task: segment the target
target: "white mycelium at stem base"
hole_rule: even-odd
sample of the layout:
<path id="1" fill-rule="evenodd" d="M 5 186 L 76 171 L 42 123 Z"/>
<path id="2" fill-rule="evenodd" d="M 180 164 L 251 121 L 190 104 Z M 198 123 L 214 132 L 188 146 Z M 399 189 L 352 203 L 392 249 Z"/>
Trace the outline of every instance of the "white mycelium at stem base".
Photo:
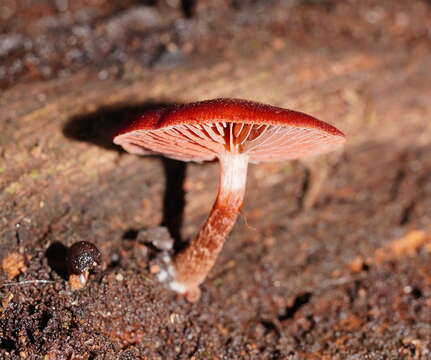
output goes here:
<path id="1" fill-rule="evenodd" d="M 220 182 L 218 194 L 209 217 L 201 230 L 184 251 L 175 256 L 173 260 L 173 281 L 171 281 L 170 286 L 175 291 L 186 294 L 189 301 L 196 301 L 200 295 L 199 285 L 204 281 L 215 262 L 218 255 L 221 250 L 226 238 L 236 221 L 241 206 L 243 201 L 245 191 L 248 162 L 248 156 L 244 154 L 234 154 L 227 151 L 219 156 L 220 168 Z"/>

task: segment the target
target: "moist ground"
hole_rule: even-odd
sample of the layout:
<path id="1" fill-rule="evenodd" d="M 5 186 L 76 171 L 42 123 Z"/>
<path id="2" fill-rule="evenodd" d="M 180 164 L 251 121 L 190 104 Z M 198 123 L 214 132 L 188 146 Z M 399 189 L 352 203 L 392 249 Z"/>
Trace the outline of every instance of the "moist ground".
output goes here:
<path id="1" fill-rule="evenodd" d="M 431 112 L 429 103 L 431 50 L 431 6 L 426 0 L 404 1 L 198 1 L 195 8 L 185 12 L 172 2 L 68 2 L 32 1 L 24 9 L 18 1 L 9 0 L 0 5 L 2 19 L 0 41 L 0 261 L 0 358 L 11 359 L 426 359 L 431 357 Z M 184 165 L 156 157 L 139 157 L 127 154 L 112 144 L 111 137 L 120 121 L 155 106 L 220 97 L 240 97 L 303 111 L 332 124 L 348 135 L 345 151 L 314 160 L 251 165 L 243 211 L 202 291 L 201 301 L 191 305 L 158 283 L 148 267 L 155 249 L 150 243 L 160 225 L 169 229 L 178 247 L 196 233 L 208 214 L 217 191 L 217 163 Z M 84 290 L 72 291 L 65 278 L 65 255 L 70 244 L 82 240 L 94 242 L 102 252 L 103 264 L 92 273 Z"/>

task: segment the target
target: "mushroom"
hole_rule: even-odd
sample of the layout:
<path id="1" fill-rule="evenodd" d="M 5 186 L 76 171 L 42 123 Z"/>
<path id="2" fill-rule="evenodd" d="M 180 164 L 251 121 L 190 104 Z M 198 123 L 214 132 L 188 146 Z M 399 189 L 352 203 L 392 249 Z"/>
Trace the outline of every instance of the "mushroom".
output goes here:
<path id="1" fill-rule="evenodd" d="M 92 243 L 85 241 L 80 241 L 71 245 L 68 251 L 67 261 L 69 276 L 69 284 L 73 290 L 78 290 L 85 287 L 89 274 L 89 270 L 101 263 L 101 254 L 98 248 Z"/>
<path id="2" fill-rule="evenodd" d="M 344 134 L 332 126 L 303 113 L 240 99 L 215 99 L 181 105 L 175 105 L 147 112 L 125 125 L 114 139 L 114 143 L 120 145 L 128 152 L 141 155 L 157 153 L 177 160 L 202 162 L 218 159 L 220 166 L 220 180 L 218 194 L 210 214 L 207 220 L 200 231 L 184 250 L 174 255 L 172 259 L 166 259 L 167 264 L 166 269 L 158 273 L 159 280 L 166 282 L 172 290 L 185 295 L 189 301 L 197 301 L 200 296 L 199 285 L 204 281 L 214 264 L 227 236 L 234 225 L 244 199 L 248 163 L 297 159 L 307 156 L 325 153 L 339 148 L 345 141 Z"/>

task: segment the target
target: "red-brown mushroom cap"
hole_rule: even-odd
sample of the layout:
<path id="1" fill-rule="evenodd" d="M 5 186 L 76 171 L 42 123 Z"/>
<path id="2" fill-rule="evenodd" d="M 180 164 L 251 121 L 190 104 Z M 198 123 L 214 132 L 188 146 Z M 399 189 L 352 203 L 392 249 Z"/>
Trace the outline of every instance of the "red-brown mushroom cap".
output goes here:
<path id="1" fill-rule="evenodd" d="M 344 134 L 332 126 L 303 113 L 240 99 L 216 99 L 181 105 L 172 106 L 147 112 L 126 125 L 113 140 L 131 153 L 144 154 L 157 153 L 176 159 L 186 161 L 203 161 L 212 160 L 226 152 L 248 154 L 251 162 L 272 161 L 287 159 L 295 159 L 307 156 L 329 152 L 341 146 L 345 141 Z"/>

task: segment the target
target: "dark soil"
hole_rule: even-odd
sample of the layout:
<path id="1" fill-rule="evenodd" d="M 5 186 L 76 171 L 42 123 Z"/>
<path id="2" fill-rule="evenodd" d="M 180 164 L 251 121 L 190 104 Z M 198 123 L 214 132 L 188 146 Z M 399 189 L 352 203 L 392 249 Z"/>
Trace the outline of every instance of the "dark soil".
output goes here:
<path id="1" fill-rule="evenodd" d="M 207 1 L 3 0 L 0 4 L 0 300 L 0 359 L 431 359 L 431 87 L 431 2 L 424 0 L 375 0 Z M 243 212 L 209 277 L 202 286 L 202 299 L 194 305 L 158 284 L 149 266 L 168 229 L 178 249 L 196 233 L 210 210 L 217 188 L 217 164 L 185 164 L 155 157 L 137 157 L 125 153 L 111 143 L 112 135 L 121 122 L 143 111 L 162 105 L 223 96 L 245 98 L 304 111 L 335 125 L 348 136 L 345 151 L 309 161 L 251 165 Z M 102 264 L 92 270 L 85 288 L 73 292 L 67 280 L 67 247 L 78 241 L 92 241 L 102 252 Z"/>

